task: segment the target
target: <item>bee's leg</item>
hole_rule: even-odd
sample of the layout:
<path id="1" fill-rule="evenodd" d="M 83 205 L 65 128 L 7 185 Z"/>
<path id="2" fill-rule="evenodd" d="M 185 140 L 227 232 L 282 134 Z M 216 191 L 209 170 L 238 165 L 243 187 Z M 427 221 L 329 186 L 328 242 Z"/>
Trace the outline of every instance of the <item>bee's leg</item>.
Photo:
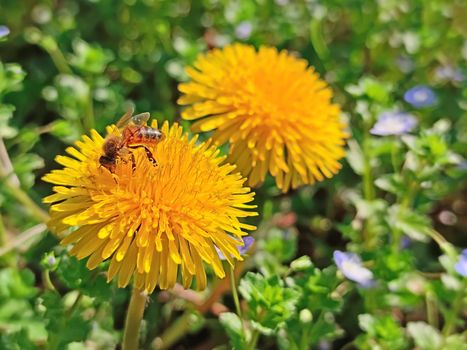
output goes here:
<path id="1" fill-rule="evenodd" d="M 153 165 L 157 165 L 157 162 L 154 157 L 151 151 L 144 145 L 138 145 L 134 146 L 128 146 L 128 148 L 136 149 L 137 148 L 144 148 L 144 149 L 146 153 L 147 157 L 149 160 Z"/>
<path id="2" fill-rule="evenodd" d="M 118 179 L 117 175 L 115 175 L 114 170 L 114 168 L 110 168 L 101 164 L 99 165 L 99 169 L 104 168 L 108 171 L 109 171 L 110 174 L 115 183 L 118 184 L 117 178 Z"/>
<path id="3" fill-rule="evenodd" d="M 120 155 L 119 159 L 124 163 L 128 163 L 128 159 L 131 161 L 133 174 L 136 168 L 136 161 L 134 155 L 129 149 L 131 147 L 122 147 L 120 150 Z"/>
<path id="4" fill-rule="evenodd" d="M 132 165 L 132 172 L 134 173 L 136 169 L 136 161 L 133 153 L 129 152 L 130 154 L 130 158 Z"/>

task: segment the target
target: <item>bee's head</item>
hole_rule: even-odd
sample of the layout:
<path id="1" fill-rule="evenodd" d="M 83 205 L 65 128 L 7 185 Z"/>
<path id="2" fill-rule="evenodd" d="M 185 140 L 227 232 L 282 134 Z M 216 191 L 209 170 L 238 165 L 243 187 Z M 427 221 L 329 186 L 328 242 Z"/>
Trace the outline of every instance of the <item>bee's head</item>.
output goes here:
<path id="1" fill-rule="evenodd" d="M 109 136 L 105 141 L 103 145 L 103 149 L 105 156 L 110 157 L 115 157 L 120 147 L 120 139 L 116 136 Z"/>
<path id="2" fill-rule="evenodd" d="M 116 162 L 115 158 L 112 158 L 106 155 L 102 155 L 99 159 L 99 161 L 100 165 L 104 167 L 113 173 L 115 169 L 116 163 Z"/>

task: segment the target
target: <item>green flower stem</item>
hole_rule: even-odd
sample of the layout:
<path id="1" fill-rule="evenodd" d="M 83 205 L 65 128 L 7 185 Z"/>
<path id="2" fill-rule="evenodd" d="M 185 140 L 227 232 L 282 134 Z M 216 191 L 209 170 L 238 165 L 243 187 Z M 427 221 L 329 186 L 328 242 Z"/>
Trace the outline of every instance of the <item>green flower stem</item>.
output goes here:
<path id="1" fill-rule="evenodd" d="M 94 116 L 93 106 L 92 97 L 92 92 L 90 91 L 89 95 L 89 100 L 87 104 L 85 113 L 84 114 L 84 124 L 87 131 L 91 130 L 95 127 Z"/>
<path id="2" fill-rule="evenodd" d="M 312 19 L 310 22 L 310 40 L 316 53 L 320 60 L 321 65 L 323 66 L 323 62 L 326 61 L 326 57 L 329 55 L 329 51 L 327 47 L 326 42 L 324 38 L 322 21 L 318 19 Z"/>
<path id="3" fill-rule="evenodd" d="M 232 294 L 237 314 L 240 319 L 242 326 L 245 332 L 245 325 L 241 308 L 237 287 L 235 272 L 235 268 L 229 265 L 230 277 L 230 282 Z"/>
<path id="4" fill-rule="evenodd" d="M 375 195 L 374 192 L 373 179 L 371 169 L 371 159 L 369 155 L 370 151 L 369 139 L 370 138 L 366 137 L 363 142 L 364 156 L 364 164 L 363 177 L 364 189 L 363 193 L 366 201 L 372 201 Z"/>
<path id="5" fill-rule="evenodd" d="M 93 105 L 93 90 L 91 86 L 92 82 L 88 79 L 87 83 L 89 87 L 89 91 L 85 108 L 83 120 L 83 125 L 85 130 L 88 131 L 94 128 L 95 126 L 94 108 Z"/>
<path id="6" fill-rule="evenodd" d="M 234 269 L 233 267 L 229 265 L 230 277 L 230 281 L 232 293 L 236 309 L 237 315 L 238 315 L 241 320 L 242 318 L 242 313 L 238 294 L 236 282 Z"/>
<path id="7" fill-rule="evenodd" d="M 414 200 L 415 195 L 419 189 L 419 184 L 414 181 L 409 184 L 404 196 L 399 199 L 401 208 L 412 208 Z M 402 237 L 402 231 L 399 229 L 394 229 L 392 233 L 393 234 L 392 239 L 392 248 L 394 252 L 398 252 L 400 248 L 400 241 Z"/>
<path id="8" fill-rule="evenodd" d="M 248 342 L 247 349 L 250 350 L 254 350 L 256 349 L 256 345 L 259 339 L 260 335 L 259 329 L 253 328 L 250 339 L 249 344 Z M 260 325 L 262 321 L 266 310 L 262 309 L 259 313 L 258 315 L 258 319 L 257 320 Z"/>
<path id="9" fill-rule="evenodd" d="M 230 288 L 235 295 L 233 297 L 237 309 L 237 313 L 241 311 L 237 290 L 234 286 L 236 286 L 235 282 L 238 276 L 241 272 L 243 268 L 243 263 L 238 263 L 235 269 L 230 268 L 230 278 L 219 281 L 217 285 L 213 289 L 209 297 L 200 305 L 196 306 L 196 311 L 202 314 L 206 314 L 221 297 L 225 293 L 229 291 L 229 281 L 230 283 Z M 152 343 L 152 348 L 155 349 L 161 350 L 169 348 L 187 333 L 190 328 L 190 319 L 191 315 L 194 311 L 190 310 L 186 310 L 184 314 L 173 323 L 161 336 L 156 338 Z"/>
<path id="10" fill-rule="evenodd" d="M 400 243 L 402 236 L 402 232 L 399 228 L 395 228 L 392 232 L 392 245 L 391 243 L 392 250 L 396 255 L 400 249 Z M 398 153 L 398 149 L 395 137 L 393 143 L 391 147 L 391 160 L 393 168 L 394 173 L 399 173 L 397 157 Z M 411 192 L 409 189 L 405 194 L 405 198 L 401 198 L 401 207 L 408 207 L 409 203 L 411 203 Z"/>
<path id="11" fill-rule="evenodd" d="M 399 252 L 401 244 L 402 232 L 399 228 L 394 228 L 392 231 L 391 244 L 392 252 L 396 254 Z"/>
<path id="12" fill-rule="evenodd" d="M 320 327 L 321 323 L 322 324 L 324 317 L 324 312 L 322 311 L 317 311 L 316 315 L 317 314 L 316 321 L 314 321 L 315 317 L 314 318 L 315 315 L 313 315 L 313 321 L 311 329 L 311 335 L 309 341 L 311 343 L 317 343 L 319 339 L 320 335 L 320 333 L 318 332 L 316 332 L 316 328 Z M 312 331 L 315 330 L 315 332 Z"/>
<path id="13" fill-rule="evenodd" d="M 416 197 L 417 192 L 419 189 L 419 185 L 417 182 L 413 181 L 408 187 L 408 189 L 406 192 L 406 194 L 402 200 L 401 205 L 407 208 L 410 207 L 412 207 L 414 200 L 415 195 Z"/>
<path id="14" fill-rule="evenodd" d="M 43 233 L 47 229 L 46 225 L 41 223 L 19 234 L 6 245 L 4 247 L 0 247 L 0 257 L 19 247 L 24 247 L 26 242 L 30 240 L 31 238 L 36 237 Z"/>
<path id="15" fill-rule="evenodd" d="M 353 340 L 345 344 L 344 345 L 341 349 L 341 350 L 345 350 L 354 349 L 355 347 L 355 340 Z"/>
<path id="16" fill-rule="evenodd" d="M 335 186 L 331 181 L 327 181 L 325 185 L 327 193 L 325 205 L 325 212 L 326 218 L 327 218 L 332 221 L 334 219 L 335 215 L 335 205 L 334 200 L 336 189 L 335 191 Z"/>
<path id="17" fill-rule="evenodd" d="M 6 244 L 7 240 L 6 232 L 3 221 L 3 218 L 0 214 L 0 247 L 2 247 Z"/>
<path id="18" fill-rule="evenodd" d="M 398 152 L 399 148 L 398 147 L 398 140 L 395 138 L 393 138 L 391 148 L 391 161 L 393 168 L 394 173 L 398 173 L 399 171 Z"/>
<path id="19" fill-rule="evenodd" d="M 432 292 L 428 291 L 425 296 L 426 304 L 427 316 L 428 324 L 432 326 L 433 328 L 438 329 L 439 325 L 438 312 L 436 303 L 436 299 Z"/>
<path id="20" fill-rule="evenodd" d="M 313 322 L 308 322 L 310 323 L 300 325 L 303 327 L 302 332 L 300 339 L 299 349 L 302 350 L 306 350 L 310 349 L 310 343 L 309 345 L 311 329 L 313 324 L 311 323 Z"/>
<path id="21" fill-rule="evenodd" d="M 66 59 L 55 40 L 55 39 L 49 36 L 46 36 L 40 41 L 39 45 L 49 54 L 57 69 L 61 74 L 65 74 L 72 75 L 73 72 L 68 64 Z"/>
<path id="22" fill-rule="evenodd" d="M 122 350 L 137 350 L 139 346 L 139 333 L 141 322 L 142 321 L 147 299 L 147 293 L 136 288 L 133 289 L 127 312 L 122 346 Z"/>
<path id="23" fill-rule="evenodd" d="M 78 294 L 72 305 L 71 304 L 70 308 L 66 311 L 65 316 L 68 321 L 71 317 L 74 311 L 78 306 L 79 305 L 81 300 L 82 300 L 83 294 L 79 291 L 78 290 Z"/>
<path id="24" fill-rule="evenodd" d="M 370 153 L 369 138 L 367 135 L 363 141 L 364 160 L 363 179 L 363 193 L 364 199 L 368 202 L 373 201 L 375 196 L 374 191 L 373 178 L 371 168 L 371 159 L 369 153 Z M 370 248 L 372 239 L 371 234 L 371 230 L 369 226 L 368 219 L 366 219 L 364 224 L 362 233 L 363 239 L 363 243 L 365 247 Z"/>
<path id="25" fill-rule="evenodd" d="M 32 217 L 41 222 L 47 222 L 49 219 L 49 215 L 32 200 L 21 188 L 16 186 L 1 166 L 0 167 L 0 179 L 4 179 L 4 184 L 7 188 L 13 197 L 25 207 L 29 210 Z"/>
<path id="26" fill-rule="evenodd" d="M 380 305 L 378 303 L 377 292 L 371 289 L 370 289 L 366 291 L 364 302 L 364 307 L 367 313 L 372 313 L 380 309 Z M 323 317 L 323 314 L 319 315 Z"/>
<path id="27" fill-rule="evenodd" d="M 9 183 L 7 180 L 6 184 L 10 191 L 17 201 L 24 205 L 30 212 L 33 217 L 40 221 L 45 223 L 49 221 L 49 217 L 48 213 L 41 208 L 21 189 L 17 187 L 11 186 L 7 183 Z"/>
<path id="28" fill-rule="evenodd" d="M 209 311 L 216 302 L 221 298 L 223 294 L 229 292 L 230 288 L 229 283 L 229 279 L 225 278 L 226 279 L 219 280 L 216 285 L 212 289 L 210 294 L 201 305 L 196 306 L 197 311 L 203 314 Z M 236 266 L 234 270 L 235 275 L 236 279 L 240 276 L 244 268 L 244 261 L 242 262 L 237 262 Z"/>
<path id="29" fill-rule="evenodd" d="M 467 285 L 464 280 L 457 291 L 457 292 L 451 308 L 449 308 L 445 316 L 445 323 L 442 332 L 443 336 L 449 336 L 455 329 L 456 325 L 456 321 L 459 314 L 464 308 L 463 302 L 464 300 L 465 292 Z"/>
<path id="30" fill-rule="evenodd" d="M 176 320 L 170 327 L 165 330 L 161 337 L 156 338 L 152 343 L 151 349 L 163 350 L 168 349 L 180 339 L 189 331 L 190 327 L 190 323 L 192 311 L 190 310 L 186 310 L 183 315 Z"/>
<path id="31" fill-rule="evenodd" d="M 258 341 L 260 334 L 258 330 L 257 329 L 253 329 L 252 336 L 247 348 L 249 349 L 247 350 L 254 350 L 256 349 L 256 345 Z"/>
<path id="32" fill-rule="evenodd" d="M 437 243 L 441 250 L 450 256 L 455 256 L 456 254 L 451 245 L 442 235 L 435 230 L 433 229 L 428 229 L 424 232 Z"/>
<path id="33" fill-rule="evenodd" d="M 19 202 L 30 211 L 31 216 L 32 216 L 39 221 L 43 222 L 47 222 L 49 219 L 49 215 L 32 200 L 21 188 L 14 186 L 8 179 L 4 182 L 6 186 L 15 199 Z M 3 177 L 2 174 L 0 174 L 0 177 Z"/>
<path id="34" fill-rule="evenodd" d="M 38 221 L 45 222 L 49 221 L 49 215 L 41 208 L 21 189 L 19 179 L 15 173 L 12 163 L 9 156 L 2 138 L 0 138 L 0 178 L 4 184 L 17 201 L 21 203 L 24 207 L 28 208 L 32 216 L 36 218 Z"/>
<path id="35" fill-rule="evenodd" d="M 19 179 L 15 173 L 14 172 L 14 168 L 5 145 L 3 138 L 0 137 L 0 166 L 2 170 L 2 174 L 3 173 L 8 176 L 13 185 L 17 187 L 20 187 L 20 183 Z"/>
<path id="36" fill-rule="evenodd" d="M 58 349 L 58 346 L 60 342 L 60 337 L 58 333 L 56 332 L 49 332 L 48 339 L 47 338 L 48 344 L 48 349 L 50 350 L 54 350 Z"/>
<path id="37" fill-rule="evenodd" d="M 57 292 L 57 291 L 51 280 L 50 275 L 50 271 L 47 269 L 46 269 L 42 271 L 42 281 L 44 285 L 45 289 L 50 291 Z"/>

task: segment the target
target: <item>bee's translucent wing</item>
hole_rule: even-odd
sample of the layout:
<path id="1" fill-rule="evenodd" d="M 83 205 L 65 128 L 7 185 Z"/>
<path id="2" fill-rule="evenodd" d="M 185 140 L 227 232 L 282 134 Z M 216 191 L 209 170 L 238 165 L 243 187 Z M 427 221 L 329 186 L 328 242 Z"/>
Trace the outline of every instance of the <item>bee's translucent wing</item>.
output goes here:
<path id="1" fill-rule="evenodd" d="M 138 114 L 134 116 L 133 117 L 132 119 L 133 123 L 139 126 L 146 125 L 146 124 L 150 117 L 150 114 L 147 112 L 143 112 L 145 113 Z"/>
<path id="2" fill-rule="evenodd" d="M 116 124 L 118 128 L 121 128 L 127 124 L 133 116 L 134 108 L 133 106 L 130 106 L 125 113 Z"/>

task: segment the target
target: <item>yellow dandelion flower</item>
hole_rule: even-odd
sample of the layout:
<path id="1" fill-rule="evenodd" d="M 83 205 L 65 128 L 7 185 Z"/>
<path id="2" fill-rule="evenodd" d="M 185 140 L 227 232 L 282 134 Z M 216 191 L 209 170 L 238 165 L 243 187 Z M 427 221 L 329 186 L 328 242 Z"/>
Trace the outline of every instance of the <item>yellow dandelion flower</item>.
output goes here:
<path id="1" fill-rule="evenodd" d="M 65 167 L 45 175 L 44 180 L 57 185 L 53 187 L 55 193 L 45 198 L 44 202 L 51 203 L 51 219 L 48 226 L 56 233 L 73 231 L 60 242 L 64 245 L 74 244 L 69 253 L 80 259 L 88 257 L 87 268 L 94 269 L 103 261 L 109 259 L 108 280 L 118 277 L 118 287 L 125 287 L 133 276 L 137 288 L 152 292 L 158 284 L 161 289 L 173 288 L 181 269 L 181 281 L 186 289 L 190 287 L 194 276 L 198 290 L 206 288 L 206 274 L 203 262 L 211 266 L 215 274 L 221 278 L 226 275 L 216 248 L 223 254 L 232 266 L 236 260 L 243 260 L 237 248 L 243 244 L 241 237 L 246 235 L 245 230 L 252 230 L 256 227 L 240 222 L 239 218 L 255 216 L 254 205 L 246 204 L 253 200 L 254 193 L 244 186 L 245 179 L 238 173 L 232 173 L 236 166 L 228 164 L 221 165 L 224 159 L 216 148 L 208 143 L 196 144 L 197 136 L 190 140 L 179 125 L 164 123 L 161 130 L 165 137 L 158 145 L 148 147 L 157 161 L 157 165 L 152 164 L 142 148 L 131 150 L 135 161 L 119 160 L 112 173 L 99 163 L 105 139 L 93 130 L 90 137 L 85 136 L 76 143 L 77 148 L 70 147 L 65 150 L 70 156 L 57 156 L 56 161 Z M 120 132 L 114 125 L 108 128 L 109 134 L 120 136 Z M 157 128 L 157 123 L 153 122 L 152 127 Z"/>
<path id="2" fill-rule="evenodd" d="M 178 101 L 180 105 L 191 105 L 183 112 L 182 117 L 187 120 L 199 120 L 191 126 L 195 132 L 214 131 L 212 137 L 218 145 L 230 143 L 229 156 L 227 161 L 237 165 L 242 174 L 248 177 L 250 186 L 255 186 L 264 181 L 268 172 L 275 177 L 277 185 L 285 192 L 291 187 L 295 188 L 331 177 L 338 172 L 341 167 L 338 161 L 344 156 L 345 130 L 346 125 L 339 119 L 340 111 L 339 106 L 331 102 L 332 90 L 304 60 L 293 57 L 286 51 L 279 51 L 270 47 L 261 47 L 258 52 L 251 45 L 235 44 L 199 56 L 194 65 L 185 70 L 192 81 L 178 85 L 183 94 Z"/>

